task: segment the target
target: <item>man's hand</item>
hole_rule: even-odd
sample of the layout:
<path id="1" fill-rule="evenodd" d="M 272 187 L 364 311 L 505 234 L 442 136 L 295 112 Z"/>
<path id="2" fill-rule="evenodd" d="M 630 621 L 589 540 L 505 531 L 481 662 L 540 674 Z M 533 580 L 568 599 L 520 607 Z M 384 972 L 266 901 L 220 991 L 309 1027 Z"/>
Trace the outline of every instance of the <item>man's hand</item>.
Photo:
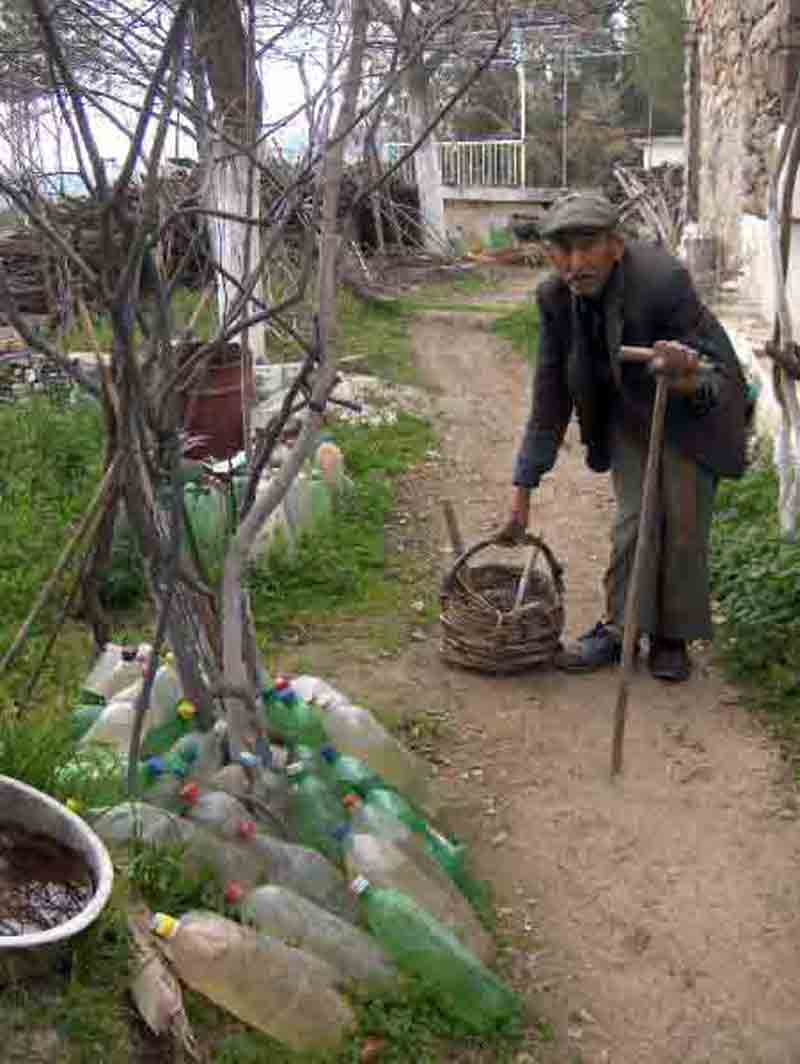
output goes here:
<path id="1" fill-rule="evenodd" d="M 677 378 L 696 373 L 700 362 L 699 355 L 694 349 L 675 341 L 658 341 L 653 346 L 654 355 L 648 364 L 652 372 L 666 375 Z"/>
<path id="2" fill-rule="evenodd" d="M 697 388 L 697 373 L 700 363 L 700 357 L 694 349 L 676 341 L 658 341 L 653 346 L 654 355 L 648 364 L 651 372 L 668 377 L 671 390 L 687 395 L 693 395 Z"/>
<path id="3" fill-rule="evenodd" d="M 524 538 L 528 526 L 530 510 L 530 490 L 518 486 L 514 491 L 510 515 L 506 522 L 495 535 L 495 541 L 501 545 L 512 546 L 520 543 Z"/>

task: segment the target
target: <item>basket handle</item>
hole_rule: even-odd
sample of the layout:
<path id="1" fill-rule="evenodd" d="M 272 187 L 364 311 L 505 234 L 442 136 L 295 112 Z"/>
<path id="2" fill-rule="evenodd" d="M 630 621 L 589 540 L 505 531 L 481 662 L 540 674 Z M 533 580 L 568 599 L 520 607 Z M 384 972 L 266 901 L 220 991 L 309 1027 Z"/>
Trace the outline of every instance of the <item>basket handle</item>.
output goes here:
<path id="1" fill-rule="evenodd" d="M 530 559 L 531 564 L 537 550 L 543 554 L 548 564 L 555 587 L 559 597 L 563 596 L 564 589 L 563 572 L 563 567 L 556 558 L 552 551 L 542 538 L 531 533 L 525 533 L 524 537 L 519 540 L 518 546 L 529 546 L 533 548 Z M 462 553 L 454 562 L 449 573 L 445 577 L 443 581 L 443 591 L 447 593 L 452 592 L 456 577 L 460 569 L 467 564 L 470 558 L 488 546 L 507 545 L 498 543 L 496 534 L 477 542 Z M 526 575 L 524 572 L 522 579 L 527 585 Z"/>

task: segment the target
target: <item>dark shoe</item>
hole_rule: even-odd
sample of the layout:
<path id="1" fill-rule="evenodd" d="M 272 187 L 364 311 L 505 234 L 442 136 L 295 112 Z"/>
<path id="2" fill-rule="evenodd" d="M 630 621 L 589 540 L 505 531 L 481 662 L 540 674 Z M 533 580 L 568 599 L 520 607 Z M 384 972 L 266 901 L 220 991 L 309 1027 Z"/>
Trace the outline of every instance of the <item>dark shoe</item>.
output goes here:
<path id="1" fill-rule="evenodd" d="M 691 663 L 685 640 L 657 637 L 651 637 L 649 657 L 649 670 L 654 677 L 664 681 L 676 683 L 685 681 L 689 678 L 691 671 Z"/>
<path id="2" fill-rule="evenodd" d="M 570 672 L 585 672 L 619 663 L 623 644 L 618 630 L 604 622 L 599 622 L 595 627 L 561 650 L 556 657 L 555 663 L 558 668 Z"/>

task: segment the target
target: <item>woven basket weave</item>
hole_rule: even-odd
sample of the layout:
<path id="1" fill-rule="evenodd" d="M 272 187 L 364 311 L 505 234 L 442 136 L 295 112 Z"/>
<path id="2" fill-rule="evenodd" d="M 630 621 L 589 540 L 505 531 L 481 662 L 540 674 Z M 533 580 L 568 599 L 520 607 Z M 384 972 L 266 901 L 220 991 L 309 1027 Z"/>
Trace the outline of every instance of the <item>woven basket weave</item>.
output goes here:
<path id="1" fill-rule="evenodd" d="M 442 583 L 440 619 L 442 628 L 440 651 L 442 659 L 448 663 L 489 673 L 508 673 L 551 664 L 560 644 L 564 623 L 562 567 L 544 541 L 528 534 L 522 543 L 532 548 L 525 566 L 491 563 L 469 566 L 470 559 L 488 547 L 498 546 L 494 538 L 480 541 L 461 554 Z M 543 558 L 545 566 L 537 565 Z"/>

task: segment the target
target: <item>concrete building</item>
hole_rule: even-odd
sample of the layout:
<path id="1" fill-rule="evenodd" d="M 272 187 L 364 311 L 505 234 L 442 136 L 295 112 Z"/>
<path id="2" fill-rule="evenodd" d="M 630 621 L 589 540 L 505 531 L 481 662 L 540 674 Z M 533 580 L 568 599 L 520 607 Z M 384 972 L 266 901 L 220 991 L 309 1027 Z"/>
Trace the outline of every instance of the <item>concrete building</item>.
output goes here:
<path id="1" fill-rule="evenodd" d="M 686 207 L 695 246 L 705 252 L 705 266 L 713 270 L 717 279 L 727 278 L 721 312 L 741 356 L 762 383 L 761 415 L 771 424 L 779 417 L 771 392 L 771 362 L 755 353 L 767 337 L 774 310 L 773 280 L 767 235 L 768 166 L 781 136 L 783 119 L 800 65 L 800 0 L 689 0 L 686 77 Z M 792 238 L 792 261 L 789 284 L 795 329 L 800 333 L 800 201 L 796 204 Z"/>

